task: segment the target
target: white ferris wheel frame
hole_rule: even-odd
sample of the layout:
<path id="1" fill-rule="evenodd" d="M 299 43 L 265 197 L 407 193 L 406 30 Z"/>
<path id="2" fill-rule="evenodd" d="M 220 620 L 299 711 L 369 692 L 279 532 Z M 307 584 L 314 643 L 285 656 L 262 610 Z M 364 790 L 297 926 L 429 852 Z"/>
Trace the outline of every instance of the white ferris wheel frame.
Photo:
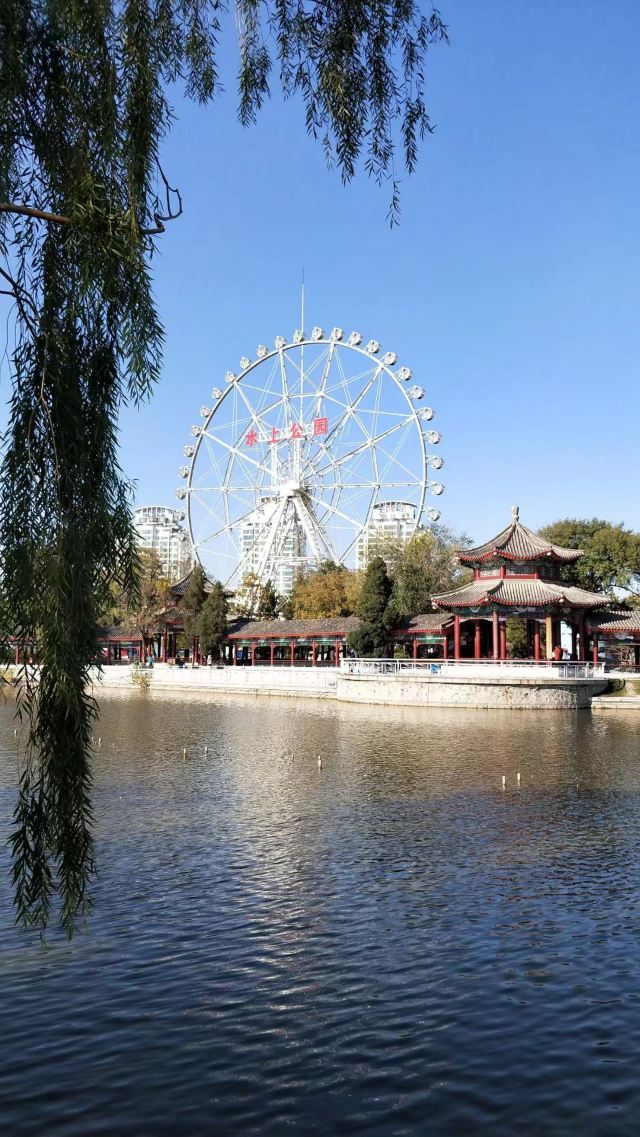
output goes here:
<path id="1" fill-rule="evenodd" d="M 201 426 L 193 427 L 194 444 L 186 449 L 192 450 L 185 486 L 177 491 L 177 496 L 187 500 L 188 527 L 193 559 L 203 565 L 198 549 L 219 534 L 214 534 L 202 542 L 195 539 L 192 500 L 203 487 L 193 485 L 200 451 L 207 438 L 229 450 L 229 457 L 255 465 L 263 474 L 268 473 L 267 464 L 240 451 L 240 439 L 232 446 L 207 431 L 225 402 L 249 375 L 279 358 L 282 389 L 272 403 L 257 412 L 242 394 L 249 417 L 258 428 L 262 416 L 274 407 L 283 406 L 295 422 L 293 400 L 302 396 L 288 394 L 284 359 L 288 352 L 300 351 L 300 379 L 304 383 L 304 347 L 328 349 L 319 391 L 310 392 L 319 410 L 336 351 L 357 353 L 371 364 L 371 372 L 356 400 L 346 407 L 321 443 L 327 459 L 318 472 L 323 473 L 344 464 L 366 450 L 375 451 L 375 446 L 400 426 L 412 423 L 420 451 L 420 470 L 416 471 L 415 485 L 420 487 L 413 523 L 408 525 L 409 532 L 415 532 L 421 523 L 429 490 L 438 495 L 444 491 L 441 483 L 429 481 L 428 472 L 431 459 L 427 452 L 427 439 L 435 446 L 440 440 L 440 432 L 429 430 L 425 438 L 421 410 L 411 401 L 422 399 L 423 388 L 404 386 L 412 377 L 411 371 L 404 367 L 392 370 L 397 358 L 394 352 L 381 352 L 380 344 L 373 339 L 361 347 L 362 335 L 352 332 L 345 340 L 341 329 L 334 329 L 328 337 L 318 328 L 314 328 L 310 336 L 297 331 L 289 342 L 279 335 L 272 349 L 260 344 L 255 360 L 242 359 L 240 372 L 226 372 L 226 388 L 222 389 L 206 415 Z M 333 459 L 328 448 L 332 436 L 337 435 L 360 402 L 383 372 L 401 393 L 409 412 L 404 422 L 366 439 L 346 454 Z M 300 495 L 293 497 L 294 507 L 316 561 L 331 559 L 341 563 L 351 554 L 359 539 L 368 529 L 376 503 L 376 492 L 372 492 L 365 516 L 347 547 L 337 554 L 311 511 L 306 508 Z M 267 566 L 287 498 L 283 497 L 276 510 L 280 516 L 270 520 L 270 536 L 261 555 L 258 578 Z M 317 498 L 328 514 L 337 514 L 353 524 L 353 519 L 341 514 L 339 509 Z M 235 542 L 232 531 L 247 518 L 241 517 L 223 527 Z M 331 492 L 337 493 L 339 506 L 341 485 L 337 483 Z M 358 424 L 364 434 L 368 433 L 360 420 Z M 382 487 L 371 482 L 372 491 Z M 437 468 L 444 464 L 440 459 Z"/>

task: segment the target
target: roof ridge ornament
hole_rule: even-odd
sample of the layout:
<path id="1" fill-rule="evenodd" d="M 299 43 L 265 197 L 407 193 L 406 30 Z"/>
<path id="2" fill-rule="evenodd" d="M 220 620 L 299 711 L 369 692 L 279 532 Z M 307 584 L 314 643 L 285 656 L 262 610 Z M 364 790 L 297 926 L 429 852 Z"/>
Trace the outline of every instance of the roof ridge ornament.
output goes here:
<path id="1" fill-rule="evenodd" d="M 513 505 L 511 508 L 512 522 L 518 522 L 519 518 L 519 506 Z"/>

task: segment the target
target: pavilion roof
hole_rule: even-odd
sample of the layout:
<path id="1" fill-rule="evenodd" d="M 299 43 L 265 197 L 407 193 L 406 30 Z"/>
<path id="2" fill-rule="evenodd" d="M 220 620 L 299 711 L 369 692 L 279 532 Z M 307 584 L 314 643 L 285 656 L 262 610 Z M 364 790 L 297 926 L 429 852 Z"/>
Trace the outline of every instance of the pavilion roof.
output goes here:
<path id="1" fill-rule="evenodd" d="M 185 594 L 189 586 L 194 570 L 195 566 L 192 566 L 186 574 L 186 575 L 176 582 L 170 587 L 170 595 L 177 600 L 181 599 Z M 205 574 L 204 590 L 208 593 L 211 589 L 211 582 Z"/>
<path id="2" fill-rule="evenodd" d="M 582 550 L 570 549 L 555 545 L 526 527 L 520 522 L 518 507 L 512 507 L 512 522 L 502 531 L 488 542 L 474 548 L 462 550 L 457 557 L 461 563 L 472 565 L 498 558 L 514 561 L 531 561 L 544 559 L 558 561 L 562 563 L 573 563 L 583 555 Z"/>
<path id="3" fill-rule="evenodd" d="M 602 633 L 640 635 L 640 607 L 629 611 L 623 610 L 593 613 L 588 619 L 588 630 Z"/>
<path id="4" fill-rule="evenodd" d="M 474 580 L 456 590 L 433 598 L 434 604 L 439 607 L 464 608 L 488 607 L 555 608 L 562 606 L 574 608 L 593 609 L 601 608 L 609 602 L 606 596 L 561 583 L 531 578 L 506 577 Z"/>
<path id="5" fill-rule="evenodd" d="M 142 632 L 137 625 L 97 625 L 97 637 L 100 642 L 128 642 L 132 640 L 140 640 L 142 636 Z"/>
<path id="6" fill-rule="evenodd" d="M 394 629 L 395 632 L 400 632 L 407 631 L 416 632 L 439 633 L 454 618 L 451 612 L 439 611 L 422 614 L 406 619 L 400 626 Z"/>
<path id="7" fill-rule="evenodd" d="M 333 635 L 345 635 L 357 628 L 361 622 L 356 616 L 327 618 L 280 620 L 281 619 L 259 620 L 240 618 L 229 621 L 229 638 L 277 638 L 313 636 L 326 637 Z"/>

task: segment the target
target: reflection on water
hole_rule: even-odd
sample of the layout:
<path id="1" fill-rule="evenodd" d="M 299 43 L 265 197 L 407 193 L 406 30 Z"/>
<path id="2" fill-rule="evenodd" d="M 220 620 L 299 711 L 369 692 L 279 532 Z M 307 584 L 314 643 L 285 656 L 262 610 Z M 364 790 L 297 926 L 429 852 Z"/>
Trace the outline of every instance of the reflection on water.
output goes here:
<path id="1" fill-rule="evenodd" d="M 615 1135 L 636 1133 L 640 1098 L 640 914 L 639 909 L 640 719 L 626 713 L 501 712 L 349 706 L 325 703 L 123 693 L 103 699 L 95 793 L 100 872 L 90 926 L 69 945 L 53 935 L 48 952 L 13 927 L 4 855 L 1 868 L 0 1132 L 29 1136 L 279 1134 L 543 1134 Z M 3 832 L 8 832 L 17 772 L 11 707 L 0 712 L 0 804 Z"/>

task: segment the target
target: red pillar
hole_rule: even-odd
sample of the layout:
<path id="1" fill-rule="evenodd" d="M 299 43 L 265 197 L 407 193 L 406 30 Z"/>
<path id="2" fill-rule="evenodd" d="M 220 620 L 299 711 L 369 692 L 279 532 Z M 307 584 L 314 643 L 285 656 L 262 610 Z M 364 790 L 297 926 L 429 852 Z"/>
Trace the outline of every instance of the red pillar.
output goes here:
<path id="1" fill-rule="evenodd" d="M 593 638 L 593 663 L 596 664 L 599 662 L 598 647 L 598 638 L 596 633 Z"/>
<path id="2" fill-rule="evenodd" d="M 447 660 L 449 657 L 449 644 L 448 635 L 445 634 L 443 638 L 443 659 Z"/>
<path id="3" fill-rule="evenodd" d="M 481 622 L 479 619 L 475 621 L 474 642 L 474 658 L 477 660 L 481 658 Z"/>
<path id="4" fill-rule="evenodd" d="M 20 646 L 16 645 L 15 650 L 15 664 L 18 665 L 19 663 L 19 647 Z"/>
<path id="5" fill-rule="evenodd" d="M 413 641 L 413 646 L 412 653 L 414 662 L 418 657 L 418 641 L 416 636 L 414 636 Z"/>
<path id="6" fill-rule="evenodd" d="M 499 627 L 500 637 L 500 660 L 507 660 L 507 651 L 506 628 L 506 623 L 502 622 Z"/>
<path id="7" fill-rule="evenodd" d="M 290 641 L 290 666 L 294 667 L 294 648 L 295 644 L 293 638 Z"/>
<path id="8" fill-rule="evenodd" d="M 161 662 L 165 663 L 167 658 L 167 634 L 165 630 L 161 637 Z"/>
<path id="9" fill-rule="evenodd" d="M 541 647 L 540 626 L 537 620 L 534 622 L 533 641 L 534 660 L 539 661 L 541 657 Z"/>
<path id="10" fill-rule="evenodd" d="M 340 639 L 336 637 L 335 644 L 335 665 L 337 668 L 340 664 Z"/>
<path id="11" fill-rule="evenodd" d="M 496 660 L 499 658 L 499 618 L 497 610 L 494 610 L 492 614 L 492 649 L 493 659 Z"/>
<path id="12" fill-rule="evenodd" d="M 459 614 L 455 614 L 454 619 L 454 658 L 456 661 L 460 659 L 460 618 Z"/>

